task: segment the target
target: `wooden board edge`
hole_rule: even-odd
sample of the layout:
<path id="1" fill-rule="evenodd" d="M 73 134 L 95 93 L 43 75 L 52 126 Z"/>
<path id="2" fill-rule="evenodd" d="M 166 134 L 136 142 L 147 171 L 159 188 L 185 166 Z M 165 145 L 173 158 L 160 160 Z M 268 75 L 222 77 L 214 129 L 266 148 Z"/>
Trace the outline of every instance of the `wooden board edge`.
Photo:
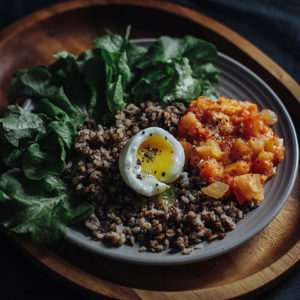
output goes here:
<path id="1" fill-rule="evenodd" d="M 48 247 L 37 245 L 32 242 L 30 237 L 20 234 L 10 233 L 8 237 L 18 247 L 30 257 L 35 259 L 34 263 L 37 263 L 37 266 L 48 271 L 49 275 L 55 275 L 56 278 L 62 279 L 68 282 L 70 286 L 76 286 L 81 288 L 89 293 L 94 294 L 101 295 L 112 298 L 121 299 L 128 299 L 137 300 L 141 299 L 132 289 L 121 285 L 106 281 L 87 272 L 73 265 L 58 255 Z"/>
<path id="2" fill-rule="evenodd" d="M 195 290 L 181 291 L 154 291 L 128 287 L 106 281 L 87 272 L 71 264 L 46 247 L 38 246 L 32 243 L 30 239 L 21 235 L 13 234 L 12 237 L 14 241 L 24 249 L 27 253 L 33 257 L 42 265 L 56 274 L 60 277 L 81 288 L 92 294 L 102 295 L 117 299 L 130 300 L 169 299 L 180 300 L 186 297 L 200 299 L 216 298 L 221 299 L 228 298 L 232 298 L 260 292 L 272 284 L 272 282 L 277 280 L 300 261 L 300 241 L 295 244 L 286 254 L 269 266 L 254 274 L 234 282 L 228 283 L 224 285 Z"/>

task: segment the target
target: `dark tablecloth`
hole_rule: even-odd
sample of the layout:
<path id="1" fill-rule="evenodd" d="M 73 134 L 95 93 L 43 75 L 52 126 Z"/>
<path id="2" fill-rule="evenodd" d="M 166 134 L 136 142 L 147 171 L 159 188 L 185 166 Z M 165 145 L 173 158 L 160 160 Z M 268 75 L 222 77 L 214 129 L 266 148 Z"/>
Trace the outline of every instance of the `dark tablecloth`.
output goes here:
<path id="1" fill-rule="evenodd" d="M 217 20 L 237 32 L 250 41 L 269 56 L 291 75 L 296 81 L 300 82 L 300 0 L 250 0 L 246 1 L 234 0 L 174 0 L 171 1 L 197 10 Z M 74 300 L 81 299 L 87 299 L 77 290 L 71 289 L 55 279 L 39 268 L 1 233 L 0 262 L 1 281 L 0 299 L 70 299 Z M 1 0 L 0 5 L 0 31 L 13 22 L 30 13 L 44 7 L 62 1 L 52 0 L 23 0 Z M 264 299 L 300 299 L 300 266 L 297 266 L 287 274 L 285 278 L 260 297 Z"/>

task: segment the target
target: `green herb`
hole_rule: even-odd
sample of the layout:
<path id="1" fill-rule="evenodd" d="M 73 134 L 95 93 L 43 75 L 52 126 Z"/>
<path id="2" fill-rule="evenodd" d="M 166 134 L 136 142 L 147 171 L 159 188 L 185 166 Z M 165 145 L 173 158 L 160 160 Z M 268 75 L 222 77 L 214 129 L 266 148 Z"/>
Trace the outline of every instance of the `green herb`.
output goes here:
<path id="1" fill-rule="evenodd" d="M 59 177 L 50 176 L 42 180 L 37 181 L 30 180 L 24 177 L 21 171 L 17 169 L 13 169 L 3 174 L 0 178 L 0 203 L 1 207 L 0 214 L 0 222 L 9 229 L 17 233 L 31 233 L 34 242 L 42 244 L 50 244 L 62 238 L 66 231 L 66 226 L 77 220 L 83 219 L 89 216 L 92 212 L 92 208 L 88 203 L 82 202 L 77 202 L 71 196 L 67 186 Z"/>
<path id="2" fill-rule="evenodd" d="M 167 190 L 163 192 L 162 193 L 152 197 L 155 202 L 162 204 L 166 207 L 168 208 L 176 203 L 176 193 L 174 189 L 172 187 Z"/>
<path id="3" fill-rule="evenodd" d="M 51 175 L 61 175 L 65 168 L 65 163 L 66 153 L 62 139 L 58 135 L 54 133 L 50 133 L 50 134 L 40 137 L 36 143 L 32 143 L 25 151 L 23 155 L 22 166 L 24 174 L 27 178 L 34 180 L 38 180 L 43 179 Z"/>
<path id="4" fill-rule="evenodd" d="M 175 101 L 183 101 L 188 103 L 192 100 L 197 98 L 201 94 L 202 86 L 201 87 L 202 81 L 193 77 L 191 68 L 188 59 L 184 57 L 181 59 L 174 59 L 169 62 L 156 64 L 156 71 L 151 68 L 144 72 L 144 75 L 140 81 L 136 83 L 132 89 L 132 91 L 135 102 L 140 102 L 148 95 L 150 95 L 156 99 L 160 99 L 161 105 L 166 106 Z"/>
<path id="5" fill-rule="evenodd" d="M 51 132 L 55 132 L 63 141 L 68 149 L 70 149 L 74 138 L 76 134 L 76 126 L 77 120 L 69 117 L 67 113 L 46 99 L 40 99 L 36 104 L 36 108 L 39 113 L 43 115 L 46 121 L 47 125 L 47 130 Z"/>
<path id="6" fill-rule="evenodd" d="M 150 96 L 155 99 L 159 100 L 164 107 L 174 101 L 181 101 L 189 103 L 191 100 L 195 99 L 201 95 L 209 95 L 211 90 L 214 89 L 218 82 L 218 70 L 214 67 L 212 63 L 217 57 L 217 51 L 215 46 L 202 40 L 189 36 L 182 38 L 172 38 L 165 36 L 160 38 L 151 46 L 146 54 L 140 58 L 140 61 L 135 68 L 140 69 L 140 77 L 131 89 L 135 102 L 141 102 L 146 96 Z"/>
<path id="7" fill-rule="evenodd" d="M 22 161 L 21 159 L 23 150 L 14 147 L 10 144 L 9 143 L 1 142 L 0 153 L 1 160 L 6 166 L 11 167 L 15 167 L 20 165 Z"/>
<path id="8" fill-rule="evenodd" d="M 23 145 L 30 140 L 34 140 L 37 134 L 45 132 L 44 121 L 36 114 L 32 113 L 25 110 L 19 106 L 15 105 L 11 105 L 7 107 L 3 117 L 4 118 L 0 118 L 0 137 L 4 141 L 10 144 L 15 147 L 19 147 Z"/>
<path id="9" fill-rule="evenodd" d="M 104 95 L 105 99 L 101 99 L 101 96 L 98 101 L 102 101 L 102 112 L 103 116 L 97 119 L 107 120 L 110 116 L 114 115 L 117 110 L 122 110 L 126 105 L 124 98 L 124 94 L 127 88 L 135 76 L 133 65 L 146 53 L 146 49 L 141 47 L 137 47 L 130 42 L 128 38 L 130 33 L 130 27 L 128 27 L 124 38 L 118 35 L 111 34 L 95 39 L 93 45 L 101 51 L 101 56 L 104 63 L 105 77 L 105 91 Z M 103 104 L 104 101 L 106 105 Z"/>

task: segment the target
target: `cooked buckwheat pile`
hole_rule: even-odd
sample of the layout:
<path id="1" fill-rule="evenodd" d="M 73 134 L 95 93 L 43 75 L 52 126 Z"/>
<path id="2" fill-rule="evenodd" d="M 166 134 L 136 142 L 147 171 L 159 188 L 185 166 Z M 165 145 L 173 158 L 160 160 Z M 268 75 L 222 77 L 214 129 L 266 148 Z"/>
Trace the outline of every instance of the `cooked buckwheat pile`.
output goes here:
<path id="1" fill-rule="evenodd" d="M 78 168 L 72 183 L 76 191 L 84 201 L 91 201 L 95 207 L 95 213 L 86 220 L 85 224 L 92 232 L 95 238 L 117 246 L 125 244 L 132 246 L 137 243 L 140 251 L 159 252 L 170 248 L 180 250 L 184 254 L 190 254 L 194 249 L 201 248 L 201 242 L 224 238 L 227 231 L 234 229 L 236 222 L 243 218 L 246 211 L 256 206 L 255 202 L 247 203 L 241 208 L 233 198 L 213 199 L 201 193 L 201 187 L 207 185 L 193 170 L 186 167 L 179 178 L 172 185 L 173 201 L 166 201 L 161 197 L 146 197 L 138 194 L 128 187 L 121 177 L 118 166 L 118 159 L 121 151 L 129 139 L 134 135 L 145 128 L 155 126 L 163 128 L 176 136 L 177 126 L 181 115 L 187 110 L 183 103 L 176 103 L 165 108 L 160 107 L 157 103 L 148 101 L 138 105 L 130 104 L 123 110 L 116 113 L 114 125 L 106 128 L 88 119 L 84 124 L 80 125 L 74 147 L 76 152 L 82 155 L 83 159 L 78 161 L 72 160 L 67 164 L 66 172 L 70 172 L 73 164 L 77 164 Z"/>

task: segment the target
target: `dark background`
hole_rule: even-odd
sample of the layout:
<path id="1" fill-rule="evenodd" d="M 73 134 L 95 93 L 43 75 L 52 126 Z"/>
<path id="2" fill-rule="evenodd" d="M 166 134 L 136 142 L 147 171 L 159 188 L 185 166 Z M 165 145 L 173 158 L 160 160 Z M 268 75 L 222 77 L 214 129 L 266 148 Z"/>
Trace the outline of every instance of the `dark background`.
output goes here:
<path id="1" fill-rule="evenodd" d="M 291 75 L 300 84 L 300 0 L 249 0 L 245 1 L 235 0 L 174 0 L 171 1 L 197 10 L 217 20 L 242 35 L 270 57 Z M 82 291 L 70 286 L 63 282 L 59 281 L 38 266 L 9 240 L 4 233 L 0 232 L 1 243 L 0 250 L 0 272 L 2 279 L 0 283 L 0 299 L 10 299 L 71 299 L 75 300 L 88 298 L 82 295 Z M 63 1 L 47 0 L 8 0 L 0 0 L 0 30 L 26 15 L 39 9 Z M 300 299 L 300 266 L 298 265 L 285 276 L 282 281 L 278 283 L 267 292 L 260 296 L 264 299 Z"/>

